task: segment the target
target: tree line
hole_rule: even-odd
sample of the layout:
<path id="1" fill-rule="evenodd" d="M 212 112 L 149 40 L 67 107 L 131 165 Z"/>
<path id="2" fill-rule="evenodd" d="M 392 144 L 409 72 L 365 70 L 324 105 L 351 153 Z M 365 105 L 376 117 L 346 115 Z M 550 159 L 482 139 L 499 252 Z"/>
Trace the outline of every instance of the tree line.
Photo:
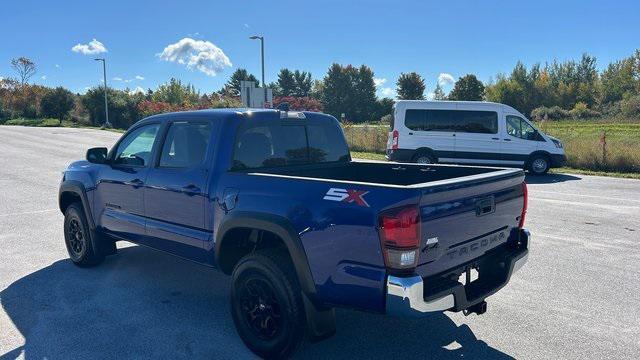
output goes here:
<path id="1" fill-rule="evenodd" d="M 509 74 L 500 74 L 485 84 L 471 73 L 458 78 L 448 95 L 437 82 L 429 98 L 436 100 L 492 101 L 507 104 L 536 119 L 581 118 L 604 116 L 640 118 L 640 50 L 636 50 L 631 56 L 609 64 L 602 72 L 598 71 L 595 57 L 585 54 L 581 59 L 526 66 L 519 61 Z M 285 101 L 295 110 L 324 111 L 343 121 L 356 122 L 378 121 L 391 113 L 394 99 L 377 97 L 373 70 L 365 65 L 356 66 L 333 63 L 323 77 L 315 79 L 310 72 L 284 68 L 279 71 L 276 81 L 266 85 L 274 90 L 274 107 Z M 104 87 L 97 86 L 82 94 L 75 94 L 62 87 L 51 88 L 28 83 L 37 70 L 36 63 L 25 57 L 10 60 L 16 76 L 0 79 L 0 121 L 17 117 L 32 118 L 48 117 L 91 125 L 101 125 L 104 121 Z M 142 93 L 108 88 L 110 121 L 115 127 L 126 128 L 141 118 L 158 113 L 192 109 L 240 107 L 240 82 L 244 80 L 259 82 L 257 78 L 245 69 L 237 69 L 219 91 L 203 94 L 191 85 L 172 78 L 166 83 Z M 427 84 L 422 76 L 414 71 L 400 74 L 395 84 L 397 99 L 425 99 Z"/>

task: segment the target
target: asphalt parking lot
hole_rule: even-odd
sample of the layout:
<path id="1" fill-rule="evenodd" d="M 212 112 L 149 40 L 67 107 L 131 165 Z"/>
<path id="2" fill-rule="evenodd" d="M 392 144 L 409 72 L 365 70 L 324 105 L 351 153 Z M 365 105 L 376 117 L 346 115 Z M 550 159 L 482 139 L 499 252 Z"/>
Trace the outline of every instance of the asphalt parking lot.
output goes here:
<path id="1" fill-rule="evenodd" d="M 67 258 L 62 231 L 62 216 L 57 208 L 57 191 L 62 171 L 71 160 L 83 158 L 87 147 L 112 145 L 120 134 L 97 130 L 58 128 L 0 127 L 0 358 L 234 358 L 252 358 L 237 336 L 228 309 L 229 281 L 224 275 L 183 260 L 138 246 L 120 245 L 119 254 L 109 258 L 99 268 L 78 269 Z M 488 299 L 488 311 L 485 315 L 436 314 L 421 320 L 398 319 L 347 310 L 337 310 L 338 334 L 323 342 L 304 345 L 297 354 L 297 358 L 410 358 L 512 358 L 539 359 L 562 358 L 639 358 L 640 352 L 640 181 L 564 174 L 528 178 L 530 199 L 527 226 L 534 235 L 529 262 L 504 290 Z"/>

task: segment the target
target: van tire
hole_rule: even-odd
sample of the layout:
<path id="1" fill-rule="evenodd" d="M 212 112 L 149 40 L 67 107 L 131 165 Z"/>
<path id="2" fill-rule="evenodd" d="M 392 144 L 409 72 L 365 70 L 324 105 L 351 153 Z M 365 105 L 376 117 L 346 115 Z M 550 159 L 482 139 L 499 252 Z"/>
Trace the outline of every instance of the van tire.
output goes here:
<path id="1" fill-rule="evenodd" d="M 434 164 L 438 162 L 431 152 L 423 150 L 421 150 L 414 155 L 412 159 L 413 164 L 414 163 L 421 164 Z"/>
<path id="2" fill-rule="evenodd" d="M 235 267 L 232 274 L 231 293 L 231 312 L 238 334 L 248 348 L 260 357 L 268 359 L 288 358 L 302 344 L 306 331 L 305 312 L 302 294 L 293 265 L 287 253 L 279 249 L 271 248 L 257 251 L 244 256 Z"/>
<path id="3" fill-rule="evenodd" d="M 549 171 L 550 167 L 550 161 L 549 157 L 543 154 L 535 154 L 529 159 L 527 168 L 530 173 L 534 175 L 544 175 Z"/>

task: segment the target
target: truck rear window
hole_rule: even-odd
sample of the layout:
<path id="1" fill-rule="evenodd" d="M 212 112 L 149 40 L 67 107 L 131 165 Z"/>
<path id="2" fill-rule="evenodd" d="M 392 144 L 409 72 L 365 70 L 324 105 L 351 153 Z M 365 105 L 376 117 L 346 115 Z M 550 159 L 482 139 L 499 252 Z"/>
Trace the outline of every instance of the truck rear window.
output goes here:
<path id="1" fill-rule="evenodd" d="M 270 120 L 266 121 L 256 121 L 246 122 L 239 128 L 234 149 L 234 157 L 232 169 L 236 170 L 306 164 L 349 161 L 349 151 L 343 135 L 338 125 L 328 121 L 301 123 L 297 124 Z"/>

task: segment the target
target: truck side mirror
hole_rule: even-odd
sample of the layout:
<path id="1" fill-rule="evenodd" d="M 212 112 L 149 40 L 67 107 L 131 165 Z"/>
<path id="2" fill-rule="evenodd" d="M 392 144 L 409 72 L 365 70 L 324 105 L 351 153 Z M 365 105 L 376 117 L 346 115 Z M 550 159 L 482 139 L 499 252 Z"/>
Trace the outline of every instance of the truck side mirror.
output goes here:
<path id="1" fill-rule="evenodd" d="M 106 147 L 98 147 L 94 148 L 91 148 L 87 150 L 86 155 L 86 160 L 91 163 L 100 164 L 105 164 L 107 161 L 107 155 L 108 151 Z"/>

